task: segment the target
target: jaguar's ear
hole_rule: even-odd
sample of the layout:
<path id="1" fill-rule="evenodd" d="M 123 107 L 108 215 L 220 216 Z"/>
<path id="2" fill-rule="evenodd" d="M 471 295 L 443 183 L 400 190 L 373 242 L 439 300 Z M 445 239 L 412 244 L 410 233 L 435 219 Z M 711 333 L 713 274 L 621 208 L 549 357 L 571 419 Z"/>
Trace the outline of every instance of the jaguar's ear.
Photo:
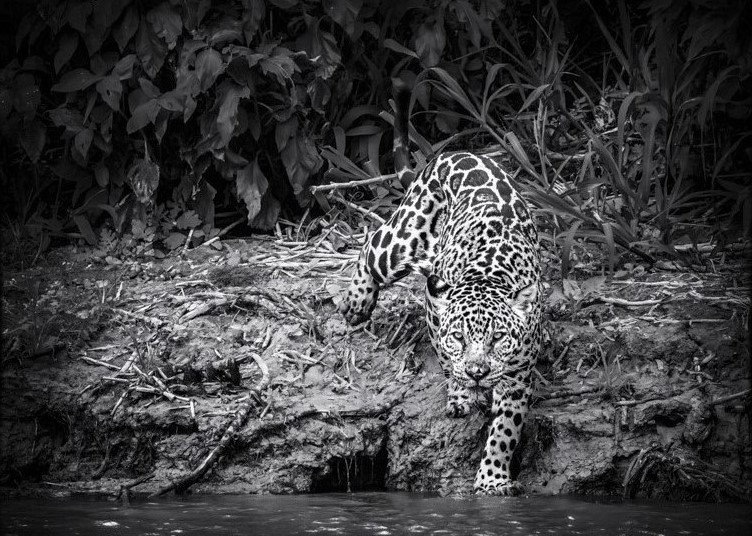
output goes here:
<path id="1" fill-rule="evenodd" d="M 445 294 L 449 287 L 447 283 L 437 276 L 432 274 L 427 277 L 427 289 L 429 294 L 434 298 L 440 298 Z"/>
<path id="2" fill-rule="evenodd" d="M 437 276 L 432 274 L 427 277 L 427 285 L 426 289 L 427 293 L 427 300 L 430 300 L 436 314 L 441 318 L 445 315 L 448 304 L 447 294 L 450 287 L 447 283 Z"/>
<path id="3" fill-rule="evenodd" d="M 515 313 L 523 319 L 526 319 L 533 309 L 534 305 L 538 299 L 538 284 L 535 283 L 520 290 L 513 299 L 511 305 Z"/>

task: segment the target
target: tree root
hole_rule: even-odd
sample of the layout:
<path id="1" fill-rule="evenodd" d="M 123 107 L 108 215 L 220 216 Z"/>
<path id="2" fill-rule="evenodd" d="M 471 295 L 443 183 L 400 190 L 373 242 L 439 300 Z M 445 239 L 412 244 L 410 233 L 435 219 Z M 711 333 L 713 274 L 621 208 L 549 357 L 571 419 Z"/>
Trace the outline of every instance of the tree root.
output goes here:
<path id="1" fill-rule="evenodd" d="M 676 493 L 678 489 L 683 489 L 690 494 L 690 498 L 694 500 L 703 500 L 712 499 L 718 502 L 730 498 L 746 502 L 750 498 L 744 490 L 735 484 L 727 477 L 710 465 L 697 459 L 691 459 L 677 455 L 671 455 L 667 452 L 663 452 L 661 447 L 656 444 L 646 449 L 642 449 L 632 462 L 625 475 L 623 482 L 623 498 L 633 498 L 640 491 L 650 491 L 646 480 L 658 481 L 662 485 Z M 670 445 L 666 450 L 670 450 Z"/>

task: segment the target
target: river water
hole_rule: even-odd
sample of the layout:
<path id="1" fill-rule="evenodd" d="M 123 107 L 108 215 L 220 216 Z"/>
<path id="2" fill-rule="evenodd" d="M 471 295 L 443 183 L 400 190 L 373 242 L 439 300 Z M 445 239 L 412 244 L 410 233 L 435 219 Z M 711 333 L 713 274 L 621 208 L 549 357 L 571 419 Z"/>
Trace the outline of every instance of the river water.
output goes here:
<path id="1" fill-rule="evenodd" d="M 374 535 L 383 536 L 409 534 L 428 535 L 594 535 L 618 536 L 733 535 L 747 536 L 752 534 L 752 518 L 749 505 L 640 502 L 606 502 L 560 497 L 496 498 L 474 497 L 455 499 L 405 493 L 358 493 L 285 496 L 195 496 L 184 499 L 147 500 L 126 506 L 108 500 L 78 499 L 3 499 L 0 503 L 0 533 L 4 535 L 236 535 Z"/>

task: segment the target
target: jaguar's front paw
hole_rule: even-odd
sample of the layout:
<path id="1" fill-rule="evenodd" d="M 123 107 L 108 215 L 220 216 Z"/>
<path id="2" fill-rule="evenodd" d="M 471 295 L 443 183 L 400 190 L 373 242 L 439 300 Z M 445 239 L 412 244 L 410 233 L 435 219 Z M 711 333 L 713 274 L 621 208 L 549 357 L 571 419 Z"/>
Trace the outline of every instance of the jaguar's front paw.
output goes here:
<path id="1" fill-rule="evenodd" d="M 372 307 L 366 306 L 362 303 L 358 303 L 344 299 L 339 305 L 338 309 L 340 313 L 345 319 L 348 324 L 355 326 L 364 322 L 370 318 Z"/>
<path id="2" fill-rule="evenodd" d="M 469 401 L 465 401 L 453 400 L 450 399 L 447 403 L 445 412 L 448 417 L 453 418 L 460 418 L 465 417 L 470 414 L 471 410 L 471 405 Z"/>
<path id="3" fill-rule="evenodd" d="M 494 481 L 487 481 L 479 483 L 476 478 L 476 482 L 474 488 L 476 494 L 492 496 L 517 496 L 524 493 L 524 487 L 516 481 L 510 480 Z"/>

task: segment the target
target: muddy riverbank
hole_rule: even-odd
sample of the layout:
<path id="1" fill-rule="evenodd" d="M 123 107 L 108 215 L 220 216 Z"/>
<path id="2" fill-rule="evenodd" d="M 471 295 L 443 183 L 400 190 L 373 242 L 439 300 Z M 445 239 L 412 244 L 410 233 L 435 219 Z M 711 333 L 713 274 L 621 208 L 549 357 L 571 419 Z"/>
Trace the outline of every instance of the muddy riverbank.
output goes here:
<path id="1" fill-rule="evenodd" d="M 191 482 L 190 491 L 202 493 L 295 493 L 355 490 L 437 491 L 447 495 L 469 493 L 482 448 L 485 419 L 480 415 L 465 419 L 446 419 L 444 380 L 424 331 L 421 278 L 410 278 L 384 292 L 370 327 L 352 330 L 336 312 L 337 297 L 346 284 L 357 251 L 330 240 L 313 243 L 267 238 L 225 241 L 220 249 L 201 247 L 179 258 L 122 261 L 95 250 L 58 249 L 36 268 L 4 270 L 1 484 L 8 488 L 39 486 L 59 490 L 116 492 L 124 485 L 133 491 L 154 493 L 196 471 L 213 455 L 207 471 Z M 750 359 L 748 347 L 749 283 L 738 261 L 704 273 L 685 271 L 668 262 L 651 270 L 631 265 L 608 279 L 581 267 L 563 281 L 551 267 L 546 312 L 546 343 L 538 371 L 535 399 L 520 451 L 519 478 L 529 493 L 609 495 L 708 500 L 746 500 L 752 490 L 752 443 L 750 439 Z"/>

